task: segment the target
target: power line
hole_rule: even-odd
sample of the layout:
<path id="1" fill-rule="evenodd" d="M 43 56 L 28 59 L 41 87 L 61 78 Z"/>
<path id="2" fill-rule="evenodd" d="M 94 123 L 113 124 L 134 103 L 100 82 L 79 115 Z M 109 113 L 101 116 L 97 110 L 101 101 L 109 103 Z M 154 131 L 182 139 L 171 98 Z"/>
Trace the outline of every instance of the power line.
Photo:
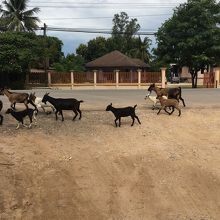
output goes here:
<path id="1" fill-rule="evenodd" d="M 56 2 L 52 1 L 48 2 L 39 1 L 35 2 L 31 2 L 31 4 L 40 4 L 38 3 L 43 4 L 66 4 L 83 5 L 170 5 L 168 6 L 173 5 L 180 4 L 181 2 L 177 3 L 179 2 L 173 3 L 161 3 L 157 2 L 159 3 L 151 2 L 153 3 L 147 2 L 149 3 L 139 2 L 134 2 L 136 3 L 128 2 L 68 2 L 60 1 Z"/>
<path id="2" fill-rule="evenodd" d="M 54 17 L 53 19 L 53 17 L 47 18 L 40 18 L 43 20 L 79 20 L 94 19 L 113 19 L 113 15 L 112 17 L 87 17 L 81 18 L 77 17 L 61 18 Z M 164 16 L 173 15 L 171 14 L 150 14 L 148 15 L 140 15 L 128 16 L 131 17 L 142 17 L 157 16 Z"/>
<path id="3" fill-rule="evenodd" d="M 72 32 L 89 33 L 93 33 L 108 34 L 112 34 L 112 30 L 108 29 L 96 29 L 92 28 L 94 29 L 86 28 L 67 28 L 55 27 L 47 26 L 46 29 L 47 31 L 51 31 L 66 32 Z M 150 31 L 139 31 L 133 35 L 154 35 L 156 31 L 152 31 L 148 30 Z M 45 30 L 45 27 L 41 27 L 39 28 L 37 29 L 39 30 Z M 124 32 L 120 32 L 117 34 L 125 34 Z"/>
<path id="4" fill-rule="evenodd" d="M 33 7 L 50 8 L 102 8 L 111 7 L 118 8 L 123 7 L 123 9 L 128 8 L 168 8 L 172 8 L 176 6 L 178 4 L 168 3 L 129 3 L 131 2 L 123 3 L 112 3 L 108 2 L 104 3 L 89 3 L 83 2 L 79 3 L 71 2 L 56 2 L 54 5 L 54 2 L 36 2 L 38 3 L 31 3 L 35 5 L 33 5 L 27 6 L 29 7 Z"/>
<path id="5" fill-rule="evenodd" d="M 110 9 L 109 8 L 109 6 L 98 6 L 94 5 L 86 6 L 73 6 L 57 5 L 31 5 L 27 7 L 30 8 L 36 7 L 43 8 L 63 8 L 67 9 L 78 8 L 76 9 L 80 8 L 84 9 L 84 8 L 88 9 L 86 8 L 90 8 L 101 9 L 106 8 Z M 164 6 L 160 5 L 156 6 L 150 5 L 152 6 L 148 5 L 150 6 L 142 5 L 135 5 L 137 6 L 131 5 L 127 5 L 123 6 L 123 10 L 124 9 L 142 9 L 159 8 L 172 8 L 176 6 L 169 6 L 167 5 L 168 6 L 162 5 Z M 114 7 L 115 8 L 122 8 L 122 7 Z M 113 7 L 110 8 L 111 10 Z"/>

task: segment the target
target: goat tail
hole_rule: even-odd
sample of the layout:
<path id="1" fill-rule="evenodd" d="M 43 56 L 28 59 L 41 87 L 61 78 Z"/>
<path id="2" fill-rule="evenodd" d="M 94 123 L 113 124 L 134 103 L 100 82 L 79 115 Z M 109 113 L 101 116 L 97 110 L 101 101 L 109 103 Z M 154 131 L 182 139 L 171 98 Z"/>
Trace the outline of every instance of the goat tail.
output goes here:
<path id="1" fill-rule="evenodd" d="M 81 100 L 80 99 L 79 103 L 83 103 L 85 101 Z"/>
<path id="2" fill-rule="evenodd" d="M 138 106 L 136 105 L 138 104 L 134 105 L 134 109 Z"/>

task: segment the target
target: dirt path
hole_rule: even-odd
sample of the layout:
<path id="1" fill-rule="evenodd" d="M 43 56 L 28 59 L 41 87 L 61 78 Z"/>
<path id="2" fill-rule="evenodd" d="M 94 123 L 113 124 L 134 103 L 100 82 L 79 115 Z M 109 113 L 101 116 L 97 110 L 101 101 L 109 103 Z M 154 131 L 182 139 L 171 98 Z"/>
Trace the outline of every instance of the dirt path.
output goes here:
<path id="1" fill-rule="evenodd" d="M 141 120 L 142 125 L 135 124 L 132 128 L 130 119 L 122 119 L 122 128 L 114 128 L 113 123 L 114 116 L 110 113 L 102 111 L 89 111 L 90 106 L 83 113 L 82 121 L 71 122 L 72 114 L 65 112 L 65 122 L 54 121 L 54 115 L 39 114 L 37 126 L 30 129 L 23 128 L 15 131 L 15 121 L 9 116 L 5 116 L 5 125 L 0 128 L 0 219 L 54 219 L 111 220 L 200 220 L 220 220 L 220 113 L 220 109 L 183 109 L 183 113 L 180 118 L 176 115 L 169 116 L 162 114 L 158 116 L 149 109 L 138 108 L 137 113 Z"/>

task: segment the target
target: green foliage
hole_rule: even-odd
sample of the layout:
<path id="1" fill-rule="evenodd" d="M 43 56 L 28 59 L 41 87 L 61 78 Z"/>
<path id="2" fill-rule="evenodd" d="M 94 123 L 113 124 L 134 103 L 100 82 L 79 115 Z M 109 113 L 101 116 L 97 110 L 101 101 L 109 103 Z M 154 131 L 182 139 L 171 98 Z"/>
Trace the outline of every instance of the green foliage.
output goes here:
<path id="1" fill-rule="evenodd" d="M 81 56 L 73 54 L 68 54 L 67 56 L 62 58 L 59 63 L 55 63 L 53 64 L 53 68 L 58 72 L 68 72 L 72 70 L 77 72 L 81 72 L 85 71 L 84 65 L 85 67 L 85 62 L 83 58 Z"/>
<path id="2" fill-rule="evenodd" d="M 34 67 L 38 68 L 43 66 L 42 62 L 45 60 L 45 56 L 51 59 L 51 61 L 55 62 L 59 60 L 62 54 L 61 51 L 61 46 L 62 42 L 55 38 L 38 36 L 33 33 L 24 33 L 7 32 L 3 33 L 0 33 L 0 87 L 4 86 L 8 86 L 13 87 L 15 84 L 17 88 L 20 84 L 24 85 L 26 75 L 30 68 Z"/>
<path id="3" fill-rule="evenodd" d="M 119 13 L 121 14 L 115 14 L 113 19 L 112 38 L 114 39 L 115 43 L 120 51 L 124 53 L 125 53 L 131 50 L 132 48 L 132 38 L 133 38 L 135 33 L 140 30 L 140 26 L 141 25 L 137 24 L 137 19 L 133 19 L 129 20 L 127 13 L 123 12 Z"/>
<path id="4" fill-rule="evenodd" d="M 134 48 L 129 51 L 128 50 L 128 55 L 135 58 L 138 58 L 146 62 L 147 63 L 149 63 L 151 59 L 151 55 L 148 50 L 151 43 L 150 39 L 146 37 L 142 40 L 144 41 L 141 40 L 140 36 L 137 38 L 133 38 L 132 43 L 132 44 Z"/>
<path id="5" fill-rule="evenodd" d="M 98 37 L 94 39 L 93 39 L 88 42 L 88 45 L 80 44 L 81 45 L 77 48 L 76 53 L 84 58 L 86 61 L 87 62 L 97 58 L 105 54 L 109 51 L 107 46 L 107 42 L 105 38 L 103 37 Z"/>
<path id="6" fill-rule="evenodd" d="M 84 58 L 86 63 L 87 62 L 91 61 L 112 51 L 117 50 L 127 55 L 135 58 L 139 58 L 148 63 L 150 59 L 149 47 L 151 42 L 147 37 L 142 41 L 140 37 L 135 37 L 134 34 L 140 29 L 140 25 L 137 23 L 137 19 L 131 19 L 130 21 L 128 15 L 124 12 L 119 13 L 114 16 L 113 22 L 112 35 L 110 38 L 98 37 L 89 41 L 87 45 L 82 44 L 77 48 L 76 53 Z"/>
<path id="7" fill-rule="evenodd" d="M 39 20 L 36 16 L 34 15 L 40 11 L 40 9 L 36 7 L 32 9 L 26 10 L 27 8 L 28 0 L 6 0 L 2 2 L 4 7 L 0 7 L 1 22 L 0 23 L 4 22 L 4 26 L 8 31 L 12 31 L 25 32 L 25 31 L 32 32 L 37 29 Z"/>
<path id="8" fill-rule="evenodd" d="M 175 9 L 173 16 L 160 27 L 156 35 L 157 39 L 158 47 L 154 52 L 158 60 L 162 60 L 165 64 L 171 63 L 175 63 L 181 66 L 188 66 L 192 77 L 192 86 L 197 87 L 197 74 L 199 70 L 203 71 L 211 66 L 217 65 L 220 61 L 219 57 L 220 51 L 220 30 L 217 25 L 220 20 L 220 3 L 216 3 L 215 0 L 188 0 L 188 2 L 181 5 Z"/>

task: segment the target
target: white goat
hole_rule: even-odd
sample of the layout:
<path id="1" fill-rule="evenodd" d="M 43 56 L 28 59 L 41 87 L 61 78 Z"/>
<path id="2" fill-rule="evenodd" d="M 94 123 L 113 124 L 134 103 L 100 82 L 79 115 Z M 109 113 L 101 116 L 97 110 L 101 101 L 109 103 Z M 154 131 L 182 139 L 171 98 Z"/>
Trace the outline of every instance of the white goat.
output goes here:
<path id="1" fill-rule="evenodd" d="M 34 103 L 38 109 L 41 108 L 42 108 L 44 112 L 48 114 L 50 112 L 46 112 L 45 108 L 51 108 L 53 112 L 54 110 L 55 112 L 55 109 L 53 105 L 49 103 L 47 104 L 43 103 L 42 100 L 44 98 L 37 97 L 35 96 L 35 92 L 33 93 L 31 93 L 29 97 L 29 99 L 31 99 Z"/>
<path id="2" fill-rule="evenodd" d="M 145 98 L 145 100 L 148 99 L 153 103 L 152 111 L 153 110 L 155 109 L 157 104 L 161 102 L 159 101 L 161 100 L 157 99 L 157 96 L 152 96 L 150 92 L 149 92 Z M 167 99 L 167 96 L 163 96 L 164 99 Z"/>

